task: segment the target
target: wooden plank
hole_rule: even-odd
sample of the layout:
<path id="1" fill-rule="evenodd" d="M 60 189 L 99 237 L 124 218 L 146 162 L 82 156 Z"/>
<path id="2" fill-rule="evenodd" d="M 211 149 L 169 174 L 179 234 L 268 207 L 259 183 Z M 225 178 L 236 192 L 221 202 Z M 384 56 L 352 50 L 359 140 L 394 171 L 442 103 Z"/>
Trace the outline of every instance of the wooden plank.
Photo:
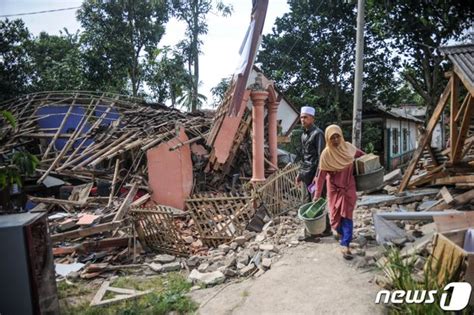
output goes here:
<path id="1" fill-rule="evenodd" d="M 454 203 L 454 199 L 446 187 L 444 185 L 440 191 L 440 193 L 446 204 L 450 205 Z"/>
<path id="2" fill-rule="evenodd" d="M 98 291 L 97 290 L 96 294 L 91 302 L 90 306 L 97 305 L 99 304 L 106 292 L 110 284 L 110 282 L 109 280 L 105 280 L 102 284 Z"/>
<path id="3" fill-rule="evenodd" d="M 447 100 L 450 93 L 450 84 L 449 82 L 445 88 L 435 109 L 428 123 L 426 132 L 420 142 L 419 146 L 416 150 L 405 173 L 402 181 L 399 188 L 399 193 L 405 190 L 413 173 L 418 162 L 422 155 L 424 148 L 428 144 L 433 132 L 436 125 L 446 105 Z M 450 81 L 451 82 L 452 78 L 451 77 Z"/>
<path id="4" fill-rule="evenodd" d="M 434 153 L 430 144 L 429 143 L 426 147 L 428 152 L 430 156 L 434 166 L 439 166 L 439 164 Z M 428 142 L 431 143 L 431 141 Z"/>
<path id="5" fill-rule="evenodd" d="M 452 214 L 440 216 L 434 216 L 433 219 L 436 225 L 438 233 L 444 233 L 448 231 L 458 230 L 467 228 L 474 227 L 474 212 L 460 211 L 461 212 Z"/>
<path id="6" fill-rule="evenodd" d="M 151 195 L 148 193 L 131 203 L 131 207 L 138 207 L 144 204 L 150 199 Z"/>
<path id="7" fill-rule="evenodd" d="M 467 183 L 474 182 L 474 175 L 470 175 L 464 176 L 465 175 L 461 175 L 459 176 L 455 176 L 449 177 L 439 178 L 434 181 L 434 184 L 439 185 L 446 185 L 460 183 Z"/>
<path id="8" fill-rule="evenodd" d="M 138 190 L 138 185 L 137 183 L 133 183 L 125 199 L 118 210 L 113 220 L 115 222 L 122 220 L 122 219 L 126 214 Z"/>
<path id="9" fill-rule="evenodd" d="M 468 144 L 472 144 L 474 141 L 474 136 L 472 136 L 468 138 L 465 141 L 465 148 Z M 442 151 L 441 150 L 441 154 L 446 156 L 447 154 L 448 156 L 451 150 L 451 148 L 449 147 L 447 148 Z"/>
<path id="10" fill-rule="evenodd" d="M 73 145 L 83 130 L 90 118 L 95 109 L 95 106 L 91 109 L 93 102 L 92 100 L 85 112 L 89 111 L 89 114 L 82 117 L 77 127 L 61 151 L 53 162 L 42 176 L 37 182 L 38 184 L 43 182 L 44 180 L 54 168 L 57 164 L 64 156 Z"/>
<path id="11" fill-rule="evenodd" d="M 468 98 L 468 104 L 465 110 L 456 143 L 452 152 L 455 152 L 451 156 L 451 161 L 454 162 L 458 161 L 461 157 L 462 151 L 467 134 L 469 130 L 472 115 L 474 111 L 474 104 L 472 104 L 472 99 L 470 95 L 465 98 Z"/>
<path id="12" fill-rule="evenodd" d="M 51 235 L 51 242 L 59 242 L 64 240 L 69 239 L 84 237 L 95 234 L 110 231 L 117 227 L 121 226 L 122 222 L 118 221 L 119 222 L 111 222 L 97 225 L 92 227 L 61 233 Z"/>
<path id="13" fill-rule="evenodd" d="M 461 70 L 455 65 L 453 70 L 466 88 L 473 97 L 474 95 L 474 86 L 471 85 L 470 81 L 466 78 Z"/>
<path id="14" fill-rule="evenodd" d="M 460 118 L 464 115 L 470 94 L 467 94 L 464 98 L 463 102 L 455 118 L 455 121 L 458 122 L 459 122 Z"/>
<path id="15" fill-rule="evenodd" d="M 450 82 L 451 88 L 451 101 L 450 124 L 450 134 L 451 152 L 450 157 L 451 155 L 451 161 L 454 161 L 453 156 L 454 158 L 455 152 L 455 145 L 458 140 L 458 127 L 455 118 L 457 116 L 459 109 L 459 78 L 455 73 L 451 78 Z"/>
<path id="16" fill-rule="evenodd" d="M 118 174 L 120 162 L 120 159 L 117 159 L 115 164 L 114 173 L 111 186 L 111 190 L 107 206 L 110 206 L 112 203 L 113 197 L 115 194 L 115 188 Z"/>
<path id="17" fill-rule="evenodd" d="M 456 206 L 460 206 L 465 204 L 469 202 L 474 199 L 474 189 L 471 190 L 457 196 L 454 199 L 454 203 L 452 203 Z M 434 211 L 438 211 L 448 209 L 453 207 L 444 203 L 437 206 L 432 209 Z"/>
<path id="18" fill-rule="evenodd" d="M 55 143 L 58 137 L 68 118 L 72 110 L 73 106 L 70 106 L 66 114 L 65 114 L 61 123 L 57 130 L 57 131 L 52 139 L 43 155 L 42 159 L 45 159 L 48 155 L 50 151 Z"/>

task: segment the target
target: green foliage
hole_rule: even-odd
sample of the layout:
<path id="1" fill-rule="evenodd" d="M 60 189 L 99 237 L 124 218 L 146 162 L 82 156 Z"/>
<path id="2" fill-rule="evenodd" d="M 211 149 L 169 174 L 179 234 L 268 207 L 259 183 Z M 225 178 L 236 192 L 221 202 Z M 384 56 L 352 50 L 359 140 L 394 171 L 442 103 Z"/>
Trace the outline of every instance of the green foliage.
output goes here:
<path id="1" fill-rule="evenodd" d="M 30 62 L 30 57 L 27 49 L 31 36 L 23 21 L 18 19 L 11 21 L 7 19 L 0 21 L 0 101 L 6 100 L 27 92 L 29 84 L 28 82 L 32 68 Z"/>
<path id="2" fill-rule="evenodd" d="M 62 285 L 58 288 L 59 294 L 63 299 L 60 303 L 62 305 L 61 312 L 67 314 L 124 314 L 168 314 L 171 312 L 176 312 L 180 314 L 188 314 L 193 312 L 197 309 L 197 305 L 190 298 L 185 295 L 189 290 L 191 285 L 181 273 L 172 273 L 164 276 L 150 277 L 120 277 L 113 282 L 110 286 L 124 288 L 132 288 L 138 290 L 144 290 L 153 289 L 152 293 L 133 300 L 129 300 L 103 307 L 88 307 L 89 299 L 74 306 L 67 303 L 67 298 L 74 297 L 80 298 L 79 292 L 86 295 L 89 290 L 81 285 L 76 285 L 72 288 Z"/>
<path id="3" fill-rule="evenodd" d="M 333 122 L 340 123 L 343 119 L 352 119 L 353 87 L 355 60 L 354 52 L 356 33 L 356 15 L 354 3 L 339 1 L 303 1 L 289 0 L 290 11 L 276 20 L 273 33 L 263 37 L 262 50 L 257 57 L 264 72 L 277 82 L 279 86 L 298 108 L 304 105 L 316 106 L 320 110 L 317 116 L 317 125 L 324 126 Z M 390 103 L 396 96 L 394 89 L 398 84 L 394 75 L 397 58 L 390 55 L 386 43 L 372 31 L 370 20 L 366 25 L 364 56 L 364 108 L 375 106 L 377 102 Z"/>
<path id="4" fill-rule="evenodd" d="M 171 100 L 171 106 L 175 108 L 178 98 L 182 97 L 185 88 L 189 81 L 189 76 L 184 67 L 185 62 L 182 54 L 177 50 L 166 47 L 162 49 L 155 49 L 149 56 L 147 71 L 147 83 L 154 96 L 158 102 L 163 103 L 167 100 Z"/>
<path id="5" fill-rule="evenodd" d="M 231 82 L 231 77 L 225 77 L 227 78 L 222 78 L 221 80 L 215 87 L 211 88 L 211 93 L 213 97 L 213 107 L 215 107 L 219 106 L 222 102 Z"/>
<path id="6" fill-rule="evenodd" d="M 377 34 L 385 38 L 392 51 L 402 56 L 403 76 L 411 85 L 418 95 L 423 98 L 424 104 L 428 106 L 428 115 L 434 107 L 446 83 L 443 73 L 451 66 L 446 63 L 438 50 L 440 46 L 452 44 L 453 40 L 464 40 L 467 36 L 466 30 L 472 27 L 474 20 L 474 7 L 466 1 L 445 0 L 425 1 L 381 1 L 369 0 L 367 4 L 367 19 L 371 21 Z"/>
<path id="7" fill-rule="evenodd" d="M 30 42 L 29 50 L 32 60 L 32 66 L 34 70 L 31 77 L 32 84 L 31 91 L 38 91 L 65 90 L 72 90 L 87 89 L 89 85 L 85 82 L 84 73 L 79 41 L 79 34 L 69 34 L 66 30 L 58 36 L 54 35 L 49 35 L 43 31 L 37 38 Z"/>
<path id="8" fill-rule="evenodd" d="M 394 290 L 437 290 L 441 292 L 444 285 L 440 286 L 437 282 L 436 275 L 429 270 L 429 267 L 425 270 L 423 279 L 418 279 L 414 278 L 416 256 L 409 257 L 408 259 L 404 259 L 398 249 L 394 248 L 390 248 L 385 254 L 387 261 L 384 269 L 391 283 Z M 435 295 L 436 302 L 429 304 L 412 304 L 404 303 L 395 305 L 391 305 L 390 314 L 444 314 L 444 312 L 441 308 L 439 302 L 439 295 Z"/>
<path id="9" fill-rule="evenodd" d="M 136 1 L 130 0 L 108 1 L 97 1 L 89 0 L 84 2 L 77 16 L 84 30 L 81 36 L 81 41 L 84 52 L 84 60 L 88 82 L 93 83 L 92 88 L 108 91 L 119 92 L 124 92 L 129 82 L 132 96 L 137 96 L 142 87 L 145 75 L 146 58 L 142 56 L 143 52 L 149 54 L 153 52 L 165 32 L 164 24 L 168 19 L 168 9 L 166 1 Z"/>
<path id="10" fill-rule="evenodd" d="M 21 187 L 21 177 L 17 169 L 13 167 L 5 166 L 7 167 L 0 168 L 0 189 L 4 189 L 9 186 L 16 184 Z"/>
<path id="11" fill-rule="evenodd" d="M 0 166 L 0 188 L 3 189 L 14 184 L 20 186 L 22 185 L 21 178 L 22 175 L 30 175 L 34 174 L 36 167 L 40 162 L 37 157 L 28 152 L 18 151 L 13 153 L 12 157 L 7 157 L 2 166 Z M 3 118 L 14 128 L 17 126 L 16 120 L 12 113 L 6 110 L 1 111 L 1 113 Z"/>
<path id="12" fill-rule="evenodd" d="M 178 103 L 184 108 L 189 109 L 187 110 L 191 111 L 201 108 L 204 103 L 207 99 L 205 95 L 198 93 L 196 98 L 195 96 L 194 98 L 194 91 L 193 87 L 187 86 L 183 87 L 185 88 L 183 92 L 184 94 L 178 99 Z"/>
<path id="13" fill-rule="evenodd" d="M 363 152 L 369 153 L 380 154 L 383 150 L 383 126 L 379 123 L 374 123 L 368 122 L 362 124 L 362 138 L 361 144 Z"/>
<path id="14" fill-rule="evenodd" d="M 187 38 L 180 43 L 181 48 L 184 54 L 188 67 L 189 80 L 187 88 L 189 92 L 185 102 L 189 104 L 190 111 L 194 111 L 199 108 L 199 104 L 203 100 L 198 92 L 199 80 L 199 61 L 200 47 L 202 44 L 200 37 L 208 32 L 208 26 L 206 17 L 214 8 L 225 17 L 232 13 L 233 9 L 231 5 L 225 5 L 222 1 L 218 1 L 214 4 L 212 0 L 192 0 L 188 1 L 174 0 L 169 0 L 172 10 L 174 16 L 185 23 L 187 27 L 185 34 Z M 187 99 L 189 96 L 189 103 Z"/>
<path id="15" fill-rule="evenodd" d="M 27 175 L 33 175 L 36 169 L 40 162 L 38 158 L 34 155 L 28 152 L 24 152 L 20 151 L 14 153 L 12 159 L 12 163 L 16 166 L 20 173 Z"/>
<path id="16" fill-rule="evenodd" d="M 0 110 L 1 115 L 5 121 L 9 123 L 13 128 L 16 128 L 17 124 L 17 122 L 15 118 L 11 112 L 7 110 L 2 110 L 1 112 Z"/>

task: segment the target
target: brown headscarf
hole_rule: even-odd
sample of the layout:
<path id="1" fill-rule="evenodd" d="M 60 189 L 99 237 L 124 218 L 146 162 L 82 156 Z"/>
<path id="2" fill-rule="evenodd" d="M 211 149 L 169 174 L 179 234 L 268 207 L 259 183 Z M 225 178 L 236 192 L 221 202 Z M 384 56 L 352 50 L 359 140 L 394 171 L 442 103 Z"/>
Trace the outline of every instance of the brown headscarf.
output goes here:
<path id="1" fill-rule="evenodd" d="M 339 171 L 343 169 L 349 165 L 353 163 L 355 154 L 357 149 L 353 144 L 344 140 L 343 134 L 341 128 L 337 125 L 331 125 L 326 128 L 325 133 L 326 146 L 321 155 L 319 167 L 321 170 L 330 171 Z M 341 143 L 337 148 L 333 146 L 330 140 L 331 136 L 337 133 L 341 138 Z"/>

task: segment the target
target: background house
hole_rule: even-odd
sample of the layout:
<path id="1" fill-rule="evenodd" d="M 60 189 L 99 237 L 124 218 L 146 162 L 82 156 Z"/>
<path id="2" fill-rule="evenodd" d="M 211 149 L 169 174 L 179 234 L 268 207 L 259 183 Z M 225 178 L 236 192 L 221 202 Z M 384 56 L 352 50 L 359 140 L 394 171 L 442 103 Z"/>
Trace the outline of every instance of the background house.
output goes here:
<path id="1" fill-rule="evenodd" d="M 408 162 L 413 154 L 418 145 L 417 141 L 419 132 L 418 128 L 423 126 L 423 120 L 417 118 L 409 114 L 403 108 L 397 108 L 387 109 L 380 107 L 373 110 L 367 110 L 363 112 L 362 126 L 362 138 L 364 141 L 364 134 L 367 138 L 368 126 L 370 126 L 371 132 L 380 135 L 373 137 L 372 142 L 374 153 L 380 156 L 380 159 L 386 170 L 392 170 Z M 350 129 L 352 125 L 352 120 L 347 120 L 342 123 L 346 130 Z"/>

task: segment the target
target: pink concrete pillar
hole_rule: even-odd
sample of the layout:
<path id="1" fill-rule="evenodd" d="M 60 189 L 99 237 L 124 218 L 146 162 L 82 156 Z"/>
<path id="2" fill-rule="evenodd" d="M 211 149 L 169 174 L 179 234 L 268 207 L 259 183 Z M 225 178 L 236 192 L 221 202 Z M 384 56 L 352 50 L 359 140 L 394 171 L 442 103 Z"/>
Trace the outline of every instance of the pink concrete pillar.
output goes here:
<path id="1" fill-rule="evenodd" d="M 253 153 L 252 162 L 252 182 L 258 182 L 265 181 L 264 168 L 264 107 L 265 101 L 268 96 L 268 92 L 264 90 L 255 90 L 251 92 L 251 99 L 253 104 L 252 113 L 252 122 L 253 126 L 252 131 L 252 149 Z"/>
<path id="2" fill-rule="evenodd" d="M 278 166 L 278 158 L 277 135 L 277 114 L 279 102 L 274 102 L 268 103 L 268 139 L 269 143 L 270 161 L 273 165 L 270 165 L 270 170 L 273 172 L 277 170 Z"/>

